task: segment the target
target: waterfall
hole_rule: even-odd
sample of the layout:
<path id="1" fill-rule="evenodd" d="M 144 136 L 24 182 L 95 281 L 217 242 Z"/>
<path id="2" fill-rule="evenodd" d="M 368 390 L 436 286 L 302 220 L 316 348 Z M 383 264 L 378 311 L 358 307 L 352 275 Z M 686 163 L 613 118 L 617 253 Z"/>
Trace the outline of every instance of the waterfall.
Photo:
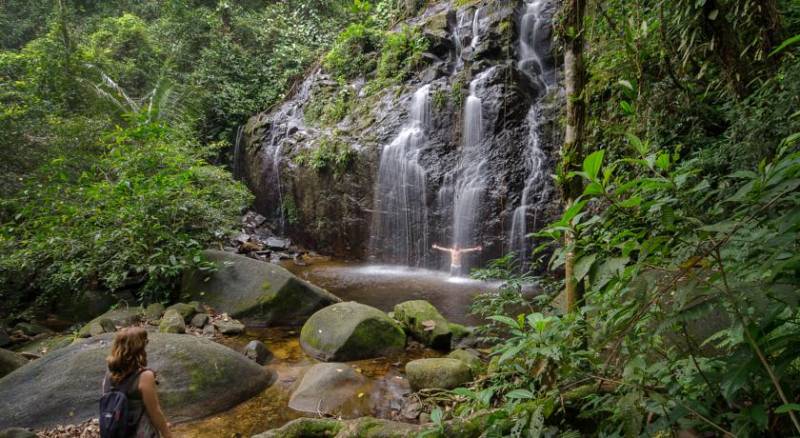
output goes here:
<path id="1" fill-rule="evenodd" d="M 237 130 L 234 147 L 234 153 L 232 166 L 232 171 L 234 179 L 238 180 L 242 178 L 242 159 L 241 152 L 243 141 L 244 129 L 244 125 L 240 125 Z"/>
<path id="2" fill-rule="evenodd" d="M 519 55 L 518 68 L 527 74 L 546 89 L 555 83 L 555 69 L 553 65 L 551 50 L 552 18 L 553 14 L 551 0 L 526 0 L 523 14 L 520 24 L 521 28 L 519 39 Z"/>
<path id="3" fill-rule="evenodd" d="M 482 100 L 477 94 L 477 88 L 492 69 L 479 74 L 470 84 L 470 93 L 466 100 L 463 118 L 463 140 L 459 172 L 454 191 L 453 226 L 453 245 L 463 248 L 477 244 L 476 239 L 478 220 L 480 216 L 481 204 L 486 180 L 488 176 L 486 170 L 487 158 L 481 147 L 484 133 Z"/>
<path id="4" fill-rule="evenodd" d="M 482 7 L 478 7 L 475 11 L 473 18 L 472 29 L 472 34 L 471 47 L 473 51 L 478 45 L 480 41 L 480 15 L 482 11 Z"/>
<path id="5" fill-rule="evenodd" d="M 274 197 L 278 202 L 278 206 L 273 210 L 277 212 L 278 227 L 276 231 L 280 234 L 286 234 L 286 220 L 284 208 L 284 190 L 281 175 L 281 165 L 283 158 L 282 150 L 283 142 L 289 138 L 293 133 L 307 129 L 304 122 L 304 115 L 302 109 L 302 103 L 308 100 L 313 86 L 320 74 L 319 69 L 306 78 L 299 86 L 294 94 L 276 109 L 271 117 L 268 142 L 264 142 L 263 155 L 264 165 L 269 167 L 271 171 L 265 173 L 266 185 L 275 191 Z"/>
<path id="6" fill-rule="evenodd" d="M 453 45 L 455 49 L 454 55 L 455 61 L 453 69 L 453 73 L 462 70 L 464 63 L 462 56 L 463 52 L 463 45 L 461 32 L 464 25 L 466 15 L 464 10 L 457 10 L 456 15 L 456 23 L 455 27 L 451 33 L 451 37 L 453 41 Z"/>
<path id="7" fill-rule="evenodd" d="M 370 252 L 385 261 L 413 266 L 424 266 L 429 250 L 428 210 L 426 199 L 426 179 L 425 170 L 419 162 L 419 154 L 426 144 L 425 130 L 430 126 L 431 108 L 430 85 L 425 85 L 416 91 L 412 98 L 409 110 L 409 119 L 395 139 L 382 149 L 375 198 L 375 206 L 376 210 L 373 221 L 373 234 Z"/>
<path id="8" fill-rule="evenodd" d="M 528 233 L 536 228 L 537 214 L 548 198 L 551 188 L 546 164 L 546 156 L 541 148 L 540 131 L 542 119 L 539 99 L 532 104 L 527 117 L 529 133 L 524 155 L 525 165 L 527 175 L 519 206 L 514 210 L 509 240 L 509 250 L 515 252 L 521 262 L 527 263 L 531 248 Z M 555 70 L 551 57 L 552 6 L 549 0 L 526 0 L 521 25 L 518 68 L 530 77 L 540 89 L 540 95 L 544 95 L 555 82 Z"/>

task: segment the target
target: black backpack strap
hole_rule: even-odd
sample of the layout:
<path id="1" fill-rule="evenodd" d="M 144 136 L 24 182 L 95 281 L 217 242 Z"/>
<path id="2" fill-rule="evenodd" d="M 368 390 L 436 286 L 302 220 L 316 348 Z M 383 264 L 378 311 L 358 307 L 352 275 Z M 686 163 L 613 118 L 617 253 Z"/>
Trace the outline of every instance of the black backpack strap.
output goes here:
<path id="1" fill-rule="evenodd" d="M 130 374 L 121 382 L 117 384 L 111 383 L 111 388 L 116 390 L 122 392 L 127 395 L 130 393 L 132 382 L 137 381 L 137 377 L 145 370 L 141 369 Z"/>

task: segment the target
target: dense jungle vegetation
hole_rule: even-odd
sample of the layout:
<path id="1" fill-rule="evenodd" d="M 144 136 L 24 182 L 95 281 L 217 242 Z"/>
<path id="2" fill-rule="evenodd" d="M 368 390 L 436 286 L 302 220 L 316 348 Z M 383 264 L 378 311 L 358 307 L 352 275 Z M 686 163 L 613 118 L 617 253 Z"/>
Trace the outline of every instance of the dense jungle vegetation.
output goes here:
<path id="1" fill-rule="evenodd" d="M 502 291 L 477 297 L 473 311 L 491 321 L 480 330 L 493 347 L 491 364 L 470 387 L 425 394 L 432 411 L 430 436 L 443 436 L 446 419 L 485 414 L 487 436 L 800 436 L 800 76 L 800 4 L 795 0 L 566 0 L 559 3 L 555 37 L 559 59 L 571 52 L 575 83 L 562 123 L 577 133 L 564 144 L 555 178 L 564 193 L 563 217 L 537 233 L 536 265 L 519 267 L 509 255 L 472 275 L 505 282 Z M 226 168 L 237 129 L 249 117 L 280 102 L 296 79 L 317 61 L 334 76 L 350 78 L 374 71 L 373 86 L 408 79 L 426 48 L 411 29 L 389 37 L 384 31 L 403 17 L 404 1 L 172 1 L 8 0 L 0 3 L 0 149 L 0 298 L 3 315 L 51 306 L 89 290 L 135 290 L 142 301 L 167 299 L 184 268 L 204 264 L 198 253 L 231 232 L 252 197 Z M 522 295 L 523 284 L 537 280 L 547 293 L 531 302 Z M 336 152 L 307 158 L 320 166 L 337 161 Z M 317 118 L 338 120 L 337 106 L 320 108 Z"/>
<path id="2" fill-rule="evenodd" d="M 108 291 L 134 287 L 143 299 L 165 299 L 183 268 L 199 263 L 198 252 L 231 230 L 250 196 L 219 164 L 226 162 L 238 127 L 252 115 L 280 101 L 287 89 L 321 54 L 351 14 L 350 4 L 339 2 L 290 2 L 144 1 L 103 2 L 65 1 L 10 1 L 0 4 L 0 26 L 3 30 L 0 57 L 0 94 L 3 104 L 0 126 L 3 155 L 0 181 L 2 230 L 0 234 L 0 280 L 5 310 L 35 301 L 43 306 L 93 287 Z"/>

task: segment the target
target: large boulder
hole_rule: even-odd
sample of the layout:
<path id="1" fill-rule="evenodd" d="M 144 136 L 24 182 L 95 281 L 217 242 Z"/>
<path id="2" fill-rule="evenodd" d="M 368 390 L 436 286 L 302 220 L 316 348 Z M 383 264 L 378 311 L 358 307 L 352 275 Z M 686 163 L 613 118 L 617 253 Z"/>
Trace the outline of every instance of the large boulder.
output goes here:
<path id="1" fill-rule="evenodd" d="M 170 422 L 180 422 L 208 416 L 228 409 L 260 392 L 273 381 L 268 371 L 249 360 L 240 353 L 201 337 L 183 335 L 150 333 L 147 350 L 150 367 L 158 372 L 160 402 Z M 79 423 L 96 416 L 101 382 L 105 373 L 105 358 L 109 353 L 113 336 L 108 333 L 53 352 L 0 379 L 0 429 L 11 427 L 28 427 L 38 429 L 66 423 Z"/>
<path id="2" fill-rule="evenodd" d="M 423 300 L 413 300 L 404 302 L 396 305 L 393 310 L 394 318 L 400 322 L 412 336 L 426 345 L 436 349 L 445 350 L 449 350 L 451 346 L 452 333 L 448 322 L 430 302 Z"/>
<path id="3" fill-rule="evenodd" d="M 301 280 L 282 267 L 228 252 L 210 250 L 203 252 L 206 258 L 217 265 L 217 270 L 213 272 L 197 270 L 189 272 L 184 276 L 182 289 L 185 296 L 202 301 L 218 311 L 227 313 L 235 318 L 242 319 L 246 322 L 264 323 L 270 325 L 295 325 L 317 310 L 342 300 L 323 289 Z"/>
<path id="4" fill-rule="evenodd" d="M 308 354 L 322 361 L 349 361 L 391 355 L 400 352 L 405 347 L 406 336 L 401 327 L 383 312 L 375 308 L 354 302 L 343 302 L 325 308 L 312 315 L 302 327 L 300 337 L 301 345 Z"/>
<path id="5" fill-rule="evenodd" d="M 470 381 L 472 377 L 471 371 L 468 365 L 461 360 L 450 358 L 431 358 L 427 359 L 420 359 L 408 362 L 405 368 L 407 378 L 413 390 L 417 390 L 429 388 L 452 389 L 460 386 Z"/>
<path id="6" fill-rule="evenodd" d="M 28 360 L 22 356 L 12 351 L 0 348 L 0 378 L 6 375 L 28 363 Z"/>
<path id="7" fill-rule="evenodd" d="M 289 407 L 298 411 L 316 414 L 320 413 L 348 417 L 362 415 L 368 407 L 366 397 L 358 397 L 359 393 L 367 393 L 368 380 L 348 365 L 343 363 L 319 363 L 310 368 L 305 374 L 296 390 L 292 393 L 289 403 Z"/>

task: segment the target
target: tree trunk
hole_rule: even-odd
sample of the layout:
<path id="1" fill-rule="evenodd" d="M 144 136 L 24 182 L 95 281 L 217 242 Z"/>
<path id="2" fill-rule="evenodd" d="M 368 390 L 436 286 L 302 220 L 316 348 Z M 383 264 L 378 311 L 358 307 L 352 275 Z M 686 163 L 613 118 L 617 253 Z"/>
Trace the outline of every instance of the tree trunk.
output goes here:
<path id="1" fill-rule="evenodd" d="M 579 170 L 585 154 L 583 142 L 586 111 L 584 92 L 586 77 L 583 57 L 585 0 L 565 0 L 564 28 L 565 50 L 564 57 L 566 104 L 566 119 L 565 138 L 561 153 L 562 193 L 566 208 L 573 204 L 583 191 L 583 183 L 579 177 L 567 178 L 569 172 Z M 572 248 L 576 236 L 567 232 L 564 243 L 569 249 L 565 261 L 565 310 L 569 312 L 576 310 L 582 298 L 582 289 L 573 275 L 575 259 Z"/>

